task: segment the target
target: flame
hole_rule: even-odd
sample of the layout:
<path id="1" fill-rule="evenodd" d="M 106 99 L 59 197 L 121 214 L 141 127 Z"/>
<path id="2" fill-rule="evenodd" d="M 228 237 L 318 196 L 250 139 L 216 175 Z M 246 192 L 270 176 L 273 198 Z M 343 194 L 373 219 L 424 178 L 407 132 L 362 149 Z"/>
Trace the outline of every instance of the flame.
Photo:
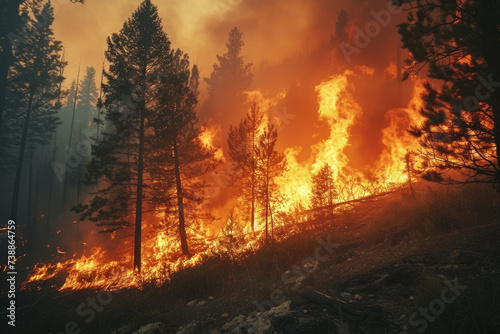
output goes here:
<path id="1" fill-rule="evenodd" d="M 340 195 L 334 200 L 339 203 L 404 185 L 407 181 L 403 157 L 409 151 L 418 150 L 418 143 L 405 131 L 409 126 L 418 124 L 423 121 L 418 111 L 422 106 L 421 94 L 424 89 L 421 81 L 416 80 L 412 98 L 407 108 L 396 108 L 386 112 L 388 127 L 382 130 L 382 142 L 385 147 L 374 167 L 372 175 L 351 168 L 345 150 L 349 145 L 353 127 L 363 115 L 363 110 L 353 96 L 354 86 L 348 81 L 353 72 L 347 70 L 342 74 L 332 76 L 315 87 L 318 97 L 317 119 L 329 127 L 328 138 L 313 137 L 319 139 L 311 148 L 311 155 L 304 161 L 297 160 L 302 147 L 290 147 L 283 150 L 287 160 L 287 169 L 276 181 L 280 195 L 273 205 L 275 228 L 291 223 L 283 219 L 277 219 L 278 213 L 290 213 L 306 211 L 311 208 L 312 176 L 327 164 L 331 167 L 335 185 Z M 181 253 L 179 239 L 175 228 L 176 220 L 164 214 L 150 217 L 143 223 L 142 269 L 140 274 L 132 269 L 132 238 L 124 239 L 116 234 L 109 235 L 109 244 L 116 246 L 107 248 L 86 246 L 83 254 L 70 256 L 57 248 L 60 257 L 68 257 L 56 263 L 35 266 L 22 288 L 29 289 L 38 282 L 58 277 L 65 277 L 64 283 L 58 290 L 91 289 L 115 289 L 141 286 L 147 282 L 158 284 L 168 281 L 174 272 L 201 263 L 204 257 L 224 249 L 237 257 L 241 253 L 258 248 L 263 229 L 262 218 L 257 216 L 257 230 L 251 234 L 248 225 L 237 227 L 230 225 L 241 220 L 242 210 L 237 199 L 231 199 L 234 206 L 232 215 L 224 214 L 223 227 L 215 230 L 196 218 L 189 220 L 188 240 L 193 256 L 188 258 Z M 257 90 L 247 92 L 248 100 L 258 102 L 264 117 L 263 128 L 269 121 L 281 126 L 280 111 L 285 108 L 286 92 L 281 92 L 273 97 L 266 97 L 263 92 Z M 221 136 L 221 126 L 204 126 L 198 139 L 207 148 L 216 150 L 216 158 L 224 161 L 224 152 L 214 144 Z M 359 68 L 370 75 L 370 68 Z M 233 238 L 240 240 L 235 249 Z M 292 226 L 287 226 L 287 231 L 292 230 Z"/>
<path id="2" fill-rule="evenodd" d="M 423 116 L 418 112 L 423 106 L 423 102 L 421 98 L 424 88 L 422 80 L 417 80 L 414 86 L 412 97 L 408 107 L 389 110 L 385 116 L 389 122 L 389 126 L 382 130 L 382 142 L 385 148 L 378 162 L 378 176 L 383 179 L 392 184 L 401 184 L 407 182 L 407 176 L 405 172 L 405 163 L 402 158 L 408 152 L 414 152 L 418 151 L 420 147 L 418 142 L 406 130 L 411 126 L 417 125 L 424 121 Z"/>
<path id="3" fill-rule="evenodd" d="M 204 126 L 201 130 L 199 137 L 199 139 L 204 147 L 211 150 L 215 150 L 214 156 L 216 160 L 224 161 L 224 155 L 222 150 L 220 147 L 216 147 L 215 142 L 221 131 L 221 126 L 211 126 L 213 127 Z"/>

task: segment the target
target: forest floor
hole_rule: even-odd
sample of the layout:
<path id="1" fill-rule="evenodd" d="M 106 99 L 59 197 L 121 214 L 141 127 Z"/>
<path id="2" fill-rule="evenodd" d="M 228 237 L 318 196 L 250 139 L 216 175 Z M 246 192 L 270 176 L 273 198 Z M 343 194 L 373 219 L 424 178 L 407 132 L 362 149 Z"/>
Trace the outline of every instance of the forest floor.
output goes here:
<path id="1" fill-rule="evenodd" d="M 160 287 L 148 287 L 117 292 L 93 313 L 87 305 L 95 298 L 106 299 L 96 291 L 57 292 L 55 288 L 33 292 L 21 291 L 17 297 L 20 316 L 16 333 L 113 333 L 117 334 L 210 333 L 489 333 L 500 333 L 500 210 L 495 194 L 483 187 L 470 187 L 462 189 L 425 190 L 417 200 L 411 200 L 398 194 L 360 204 L 334 218 L 305 223 L 301 232 L 265 247 L 236 261 L 223 257 L 212 257 L 199 266 L 175 274 L 170 282 Z M 83 303 L 88 303 L 79 310 L 88 310 L 84 318 L 75 311 Z"/>

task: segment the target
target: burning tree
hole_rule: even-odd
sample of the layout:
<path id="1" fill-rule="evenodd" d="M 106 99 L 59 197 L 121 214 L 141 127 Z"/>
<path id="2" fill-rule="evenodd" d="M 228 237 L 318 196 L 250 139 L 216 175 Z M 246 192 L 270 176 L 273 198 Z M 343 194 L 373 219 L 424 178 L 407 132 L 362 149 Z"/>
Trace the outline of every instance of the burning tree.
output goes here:
<path id="1" fill-rule="evenodd" d="M 135 224 L 134 257 L 134 268 L 141 270 L 141 235 L 143 203 L 147 199 L 151 184 L 151 180 L 147 178 L 152 168 L 150 158 L 145 152 L 151 152 L 154 148 L 153 144 L 159 140 L 158 135 L 166 133 L 161 128 L 166 125 L 158 123 L 158 93 L 157 89 L 160 84 L 160 73 L 170 71 L 173 65 L 169 41 L 163 29 L 157 8 L 148 0 L 144 0 L 119 32 L 108 38 L 108 49 L 105 56 L 110 64 L 109 70 L 105 75 L 108 83 L 103 87 L 106 99 L 105 104 L 106 109 L 105 120 L 108 130 L 103 130 L 101 140 L 93 146 L 92 159 L 87 168 L 86 185 L 98 186 L 93 193 L 94 197 L 88 205 L 79 205 L 73 209 L 80 214 L 82 220 L 88 219 L 107 228 L 103 231 L 110 232 Z"/>
<path id="2" fill-rule="evenodd" d="M 334 204 L 334 200 L 337 195 L 335 187 L 334 188 L 333 172 L 329 164 L 324 164 L 319 171 L 312 176 L 312 194 L 311 203 L 317 217 L 323 217 L 332 216 L 333 212 Z"/>
<path id="3" fill-rule="evenodd" d="M 256 156 L 258 160 L 257 167 L 259 188 L 258 189 L 258 197 L 263 208 L 265 219 L 265 230 L 266 242 L 269 238 L 268 225 L 269 227 L 269 217 L 271 222 L 271 232 L 273 238 L 274 236 L 274 230 L 273 209 L 272 205 L 277 199 L 277 191 L 278 187 L 274 180 L 286 170 L 286 159 L 284 154 L 277 151 L 275 147 L 277 142 L 278 134 L 276 127 L 272 123 L 268 123 L 264 131 L 260 136 L 256 150 Z"/>
<path id="4" fill-rule="evenodd" d="M 215 169 L 218 162 L 214 157 L 215 151 L 202 145 L 200 138 L 201 132 L 199 127 L 195 109 L 197 101 L 199 77 L 196 65 L 190 71 L 188 56 L 177 50 L 171 54 L 172 62 L 169 71 L 161 74 L 156 97 L 158 101 L 154 114 L 155 136 L 152 140 L 153 150 L 147 154 L 151 161 L 151 176 L 154 181 L 152 185 L 153 198 L 154 204 L 167 214 L 172 212 L 172 206 L 177 214 L 182 253 L 189 256 L 189 252 L 186 231 L 185 201 L 199 204 L 202 200 L 201 192 L 203 185 L 199 178 Z"/>
<path id="5" fill-rule="evenodd" d="M 257 153 L 259 130 L 262 124 L 262 118 L 258 106 L 254 104 L 244 120 L 236 127 L 231 126 L 229 132 L 228 139 L 229 155 L 232 161 L 232 184 L 242 192 L 244 203 L 250 203 L 250 225 L 253 232 L 255 225 L 255 217 L 257 198 Z"/>
<path id="6" fill-rule="evenodd" d="M 428 68 L 428 77 L 443 81 L 441 89 L 435 89 L 430 83 L 426 83 L 423 97 L 425 104 L 420 112 L 426 119 L 422 125 L 411 129 L 411 133 L 420 139 L 430 166 L 434 169 L 424 174 L 425 178 L 435 181 L 449 183 L 464 182 L 462 178 L 441 175 L 450 169 L 459 171 L 466 177 L 465 181 L 500 183 L 499 159 L 500 155 L 500 89 L 500 34 L 498 28 L 500 21 L 500 4 L 496 1 L 477 0 L 469 1 L 454 1 L 436 0 L 423 2 L 404 0 L 412 5 L 407 22 L 399 24 L 399 32 L 402 36 L 403 47 L 411 51 L 411 57 L 407 61 L 406 77 L 419 72 L 424 68 Z"/>

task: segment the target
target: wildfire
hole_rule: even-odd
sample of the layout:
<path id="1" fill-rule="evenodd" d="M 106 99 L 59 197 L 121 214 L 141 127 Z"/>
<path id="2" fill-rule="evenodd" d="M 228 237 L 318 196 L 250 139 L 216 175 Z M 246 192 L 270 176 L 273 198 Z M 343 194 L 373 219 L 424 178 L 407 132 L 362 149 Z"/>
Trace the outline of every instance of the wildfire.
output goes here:
<path id="1" fill-rule="evenodd" d="M 205 148 L 210 149 L 215 149 L 215 159 L 220 160 L 218 161 L 223 161 L 224 157 L 224 155 L 221 148 L 216 148 L 215 143 L 215 139 L 219 135 L 220 135 L 221 130 L 220 126 L 217 127 L 215 126 L 211 127 L 203 127 L 201 132 L 199 136 L 199 139 Z"/>
<path id="2" fill-rule="evenodd" d="M 417 151 L 419 148 L 419 144 L 406 130 L 411 126 L 419 124 L 423 121 L 423 117 L 418 113 L 422 105 L 421 95 L 424 89 L 422 81 L 417 81 L 414 86 L 413 95 L 408 107 L 389 110 L 386 114 L 386 118 L 389 122 L 389 126 L 382 130 L 382 142 L 385 148 L 378 162 L 378 176 L 387 182 L 393 184 L 401 184 L 407 181 L 407 176 L 404 172 L 405 168 L 405 164 L 402 158 L 408 151 Z"/>
<path id="3" fill-rule="evenodd" d="M 403 159 L 406 152 L 418 149 L 418 144 L 406 131 L 407 127 L 422 122 L 418 111 L 422 104 L 420 96 L 423 89 L 421 82 L 417 81 L 409 107 L 389 110 L 385 115 L 389 126 L 382 130 L 382 142 L 385 147 L 375 166 L 371 178 L 361 171 L 351 168 L 345 150 L 349 146 L 352 128 L 363 115 L 363 111 L 353 96 L 353 85 L 348 81 L 354 72 L 346 71 L 342 74 L 333 76 L 317 85 L 318 102 L 317 119 L 329 126 L 329 136 L 312 145 L 311 156 L 301 163 L 297 159 L 302 147 L 289 147 L 284 150 L 287 161 L 287 171 L 277 179 L 280 196 L 273 206 L 275 212 L 293 213 L 311 209 L 312 175 L 318 172 L 326 163 L 330 166 L 339 196 L 335 199 L 337 203 L 401 186 L 408 180 Z M 139 287 L 146 282 L 158 284 L 169 280 L 173 273 L 183 268 L 196 265 L 207 255 L 217 252 L 223 247 L 226 251 L 237 233 L 243 241 L 234 252 L 244 252 L 258 247 L 258 239 L 262 231 L 262 224 L 257 217 L 257 232 L 251 233 L 248 226 L 241 226 L 240 230 L 230 224 L 237 223 L 236 219 L 224 217 L 226 226 L 216 233 L 198 221 L 192 222 L 188 237 L 193 256 L 189 258 L 181 254 L 179 237 L 171 229 L 159 228 L 158 222 L 148 221 L 144 225 L 142 269 L 140 274 L 132 269 L 132 241 L 112 235 L 108 241 L 121 244 L 113 251 L 97 247 L 87 249 L 86 253 L 57 263 L 36 266 L 23 286 L 28 289 L 33 283 L 58 277 L 67 277 L 59 290 L 86 289 L 112 289 Z M 282 92 L 273 98 L 265 98 L 261 91 L 246 92 L 250 101 L 258 101 L 264 116 L 264 123 L 273 122 L 280 126 L 279 114 L 275 111 L 285 108 L 286 93 Z M 203 127 L 198 140 L 206 147 L 214 150 L 216 141 L 221 135 L 221 127 Z M 216 157 L 224 162 L 224 152 L 219 147 L 216 151 Z M 275 227 L 290 223 L 276 218 Z M 165 217 L 157 216 L 156 221 L 162 221 Z M 58 256 L 68 256 L 60 251 Z M 357 70 L 370 72 L 365 68 Z"/>

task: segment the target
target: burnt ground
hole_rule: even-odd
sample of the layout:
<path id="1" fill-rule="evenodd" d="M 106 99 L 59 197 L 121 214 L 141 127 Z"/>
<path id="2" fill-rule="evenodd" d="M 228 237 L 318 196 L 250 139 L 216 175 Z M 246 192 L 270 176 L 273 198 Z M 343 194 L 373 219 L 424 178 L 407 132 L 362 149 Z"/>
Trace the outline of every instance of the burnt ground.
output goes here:
<path id="1" fill-rule="evenodd" d="M 462 220 L 461 225 L 441 232 L 423 232 L 403 216 L 399 219 L 387 219 L 386 202 L 380 200 L 357 206 L 354 210 L 336 217 L 334 221 L 306 222 L 300 233 L 267 247 L 236 262 L 213 258 L 203 265 L 175 276 L 170 284 L 159 287 L 147 286 L 140 290 L 127 290 L 99 296 L 108 303 L 96 312 L 89 311 L 93 298 L 99 297 L 97 291 L 57 292 L 57 281 L 48 282 L 37 291 L 20 291 L 17 296 L 17 325 L 15 333 L 152 333 L 405 333 L 500 333 L 500 211 L 498 207 L 486 212 L 476 212 Z M 311 261 L 319 244 L 318 236 L 335 244 L 334 250 L 314 267 Z M 278 308 L 266 311 L 284 301 L 288 301 Z M 151 330 L 138 330 L 149 323 Z M 394 197 L 393 202 L 401 201 L 400 197 Z M 6 299 L 2 293 L 2 306 Z"/>

